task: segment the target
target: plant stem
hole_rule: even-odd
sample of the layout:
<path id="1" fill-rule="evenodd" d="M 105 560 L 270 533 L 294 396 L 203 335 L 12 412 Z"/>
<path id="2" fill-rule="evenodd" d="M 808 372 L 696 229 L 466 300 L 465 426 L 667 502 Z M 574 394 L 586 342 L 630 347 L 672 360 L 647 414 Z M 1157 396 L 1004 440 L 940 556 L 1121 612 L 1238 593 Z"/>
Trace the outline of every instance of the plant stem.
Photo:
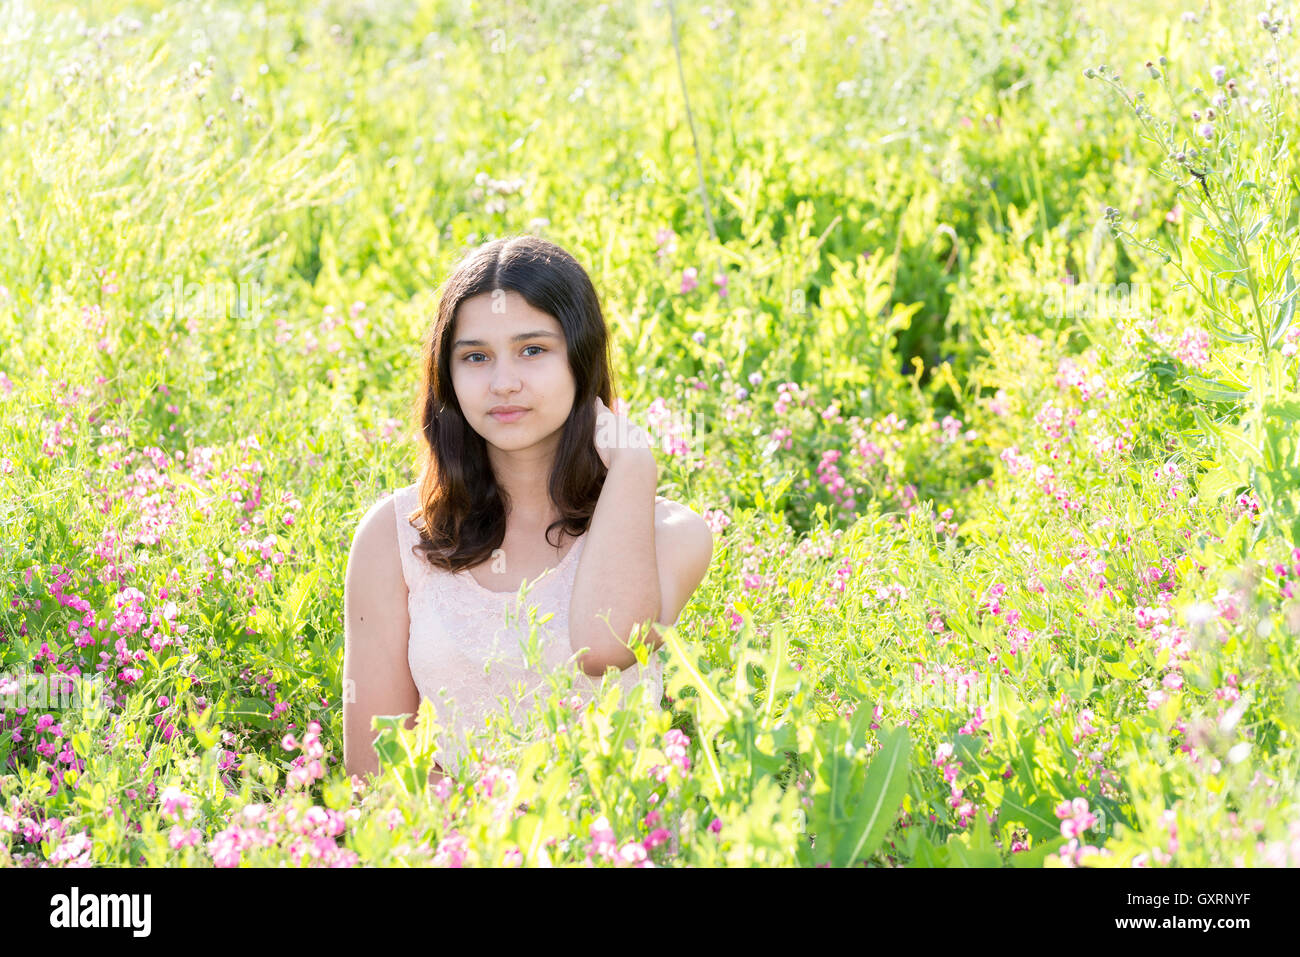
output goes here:
<path id="1" fill-rule="evenodd" d="M 717 235 L 711 211 L 711 204 L 702 163 L 702 156 L 691 109 L 682 63 L 674 0 L 669 0 L 668 4 L 670 16 L 672 39 L 681 90 L 686 114 L 693 144 L 700 190 L 706 219 L 711 238 L 717 243 Z"/>

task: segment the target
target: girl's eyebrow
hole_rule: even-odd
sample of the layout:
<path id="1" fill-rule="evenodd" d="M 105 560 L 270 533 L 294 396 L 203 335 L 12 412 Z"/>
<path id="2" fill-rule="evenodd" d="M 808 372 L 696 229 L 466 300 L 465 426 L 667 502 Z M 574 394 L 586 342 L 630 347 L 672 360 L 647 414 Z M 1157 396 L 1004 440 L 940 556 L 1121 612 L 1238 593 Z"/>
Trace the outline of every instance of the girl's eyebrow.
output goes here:
<path id="1" fill-rule="evenodd" d="M 510 342 L 517 342 L 528 339 L 539 338 L 559 338 L 555 333 L 544 330 L 535 331 L 518 334 L 511 338 Z M 460 339 L 453 344 L 453 348 L 459 348 L 463 346 L 470 346 L 481 347 L 489 344 L 482 340 L 470 339 Z"/>

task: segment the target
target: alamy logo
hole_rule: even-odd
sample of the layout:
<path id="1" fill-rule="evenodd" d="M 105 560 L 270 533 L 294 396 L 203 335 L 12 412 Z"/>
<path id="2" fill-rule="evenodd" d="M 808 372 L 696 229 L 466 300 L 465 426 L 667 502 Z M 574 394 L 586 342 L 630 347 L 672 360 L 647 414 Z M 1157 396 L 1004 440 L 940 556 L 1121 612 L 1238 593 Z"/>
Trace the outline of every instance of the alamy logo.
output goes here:
<path id="1" fill-rule="evenodd" d="M 73 886 L 70 894 L 56 894 L 51 899 L 50 926 L 56 928 L 132 928 L 134 937 L 149 937 L 151 927 L 151 894 L 79 894 L 79 887 Z"/>

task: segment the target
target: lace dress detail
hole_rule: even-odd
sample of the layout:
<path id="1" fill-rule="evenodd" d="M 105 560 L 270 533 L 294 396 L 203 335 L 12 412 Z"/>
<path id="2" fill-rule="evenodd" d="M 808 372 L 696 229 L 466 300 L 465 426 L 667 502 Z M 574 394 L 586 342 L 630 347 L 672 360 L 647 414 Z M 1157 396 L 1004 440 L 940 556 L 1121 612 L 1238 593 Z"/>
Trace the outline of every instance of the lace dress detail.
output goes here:
<path id="1" fill-rule="evenodd" d="M 524 647 L 529 635 L 529 609 L 535 607 L 542 666 L 546 670 L 569 669 L 575 674 L 574 691 L 587 703 L 601 683 L 581 671 L 573 657 L 568 630 L 569 610 L 579 557 L 587 539 L 585 533 L 577 538 L 558 565 L 532 580 L 521 605 L 517 592 L 496 592 L 483 587 L 467 569 L 456 573 L 432 567 L 414 548 L 421 534 L 406 518 L 419 506 L 417 486 L 411 485 L 393 492 L 403 574 L 408 588 L 409 633 L 408 664 L 421 697 L 431 699 L 445 732 L 434 757 L 444 770 L 455 770 L 463 756 L 465 731 L 482 727 L 485 714 L 498 708 L 498 698 L 506 698 L 516 721 L 521 721 L 537 691 L 544 697 L 550 692 L 543 672 L 527 666 Z M 658 708 L 663 691 L 662 663 L 654 652 L 643 670 L 636 662 L 618 677 L 626 695 L 641 681 L 647 682 L 645 699 Z"/>

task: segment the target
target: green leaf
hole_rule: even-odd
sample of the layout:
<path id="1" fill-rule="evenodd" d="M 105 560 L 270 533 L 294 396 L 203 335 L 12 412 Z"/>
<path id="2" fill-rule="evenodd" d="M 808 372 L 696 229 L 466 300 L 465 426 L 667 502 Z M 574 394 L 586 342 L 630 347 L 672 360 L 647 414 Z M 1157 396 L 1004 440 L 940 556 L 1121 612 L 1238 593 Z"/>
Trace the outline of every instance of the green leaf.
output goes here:
<path id="1" fill-rule="evenodd" d="M 1216 380 L 1211 380 L 1195 374 L 1188 374 L 1179 380 L 1179 384 L 1190 393 L 1203 400 L 1219 402 L 1237 402 L 1248 395 L 1250 391 L 1232 387 L 1226 383 Z"/>
<path id="2" fill-rule="evenodd" d="M 768 679 L 765 695 L 764 710 L 760 727 L 766 730 L 771 726 L 775 699 L 782 688 L 798 683 L 797 673 L 788 667 L 786 659 L 788 638 L 786 630 L 782 624 L 778 623 L 774 626 L 771 638 L 771 654 L 765 668 Z"/>
<path id="3" fill-rule="evenodd" d="M 443 728 L 438 722 L 435 704 L 428 698 L 422 698 L 416 717 L 416 727 L 410 731 L 405 726 L 408 715 L 373 715 L 370 728 L 377 733 L 372 746 L 380 760 L 380 775 L 392 774 L 407 794 L 414 794 L 426 784 Z"/>
<path id="4" fill-rule="evenodd" d="M 1054 835 L 1060 835 L 1059 822 L 1050 801 L 1045 797 L 1038 797 L 1031 801 L 1026 800 L 1019 792 L 1009 789 L 1005 792 L 998 816 L 998 821 L 1003 825 L 1014 822 L 1022 824 L 1027 828 L 1035 840 L 1044 840 Z"/>
<path id="5" fill-rule="evenodd" d="M 272 712 L 272 706 L 264 699 L 249 697 L 239 699 L 236 703 L 235 708 L 227 713 L 229 716 L 241 718 L 244 722 L 265 730 L 270 727 L 270 716 Z"/>
<path id="6" fill-rule="evenodd" d="M 1272 329 L 1269 335 L 1268 346 L 1271 350 L 1280 342 L 1293 323 L 1294 317 L 1297 289 L 1292 272 L 1288 266 L 1286 277 L 1285 295 L 1278 304 L 1278 313 Z"/>
<path id="7" fill-rule="evenodd" d="M 851 735 L 846 721 L 840 716 L 820 726 L 815 732 L 814 747 L 816 766 L 810 822 L 811 831 L 826 838 L 819 842 L 814 852 L 818 863 L 829 861 L 840 845 L 841 827 L 846 815 L 847 796 L 852 792 L 852 779 L 855 771 Z"/>
<path id="8" fill-rule="evenodd" d="M 911 862 L 914 867 L 936 868 L 947 867 L 950 863 L 950 849 L 948 845 L 936 846 L 924 836 L 919 834 Z M 914 829 L 919 832 L 919 828 Z"/>
<path id="9" fill-rule="evenodd" d="M 978 735 L 958 734 L 953 744 L 953 758 L 962 761 L 965 768 L 969 770 L 975 768 L 980 754 L 987 743 L 985 737 Z"/>
<path id="10" fill-rule="evenodd" d="M 217 744 L 220 738 L 220 729 L 211 730 L 207 727 L 213 712 L 209 708 L 202 717 L 192 711 L 187 713 L 189 723 L 196 739 L 204 749 L 211 748 Z"/>
<path id="11" fill-rule="evenodd" d="M 1221 439 L 1221 430 L 1218 424 L 1211 420 L 1205 410 L 1198 406 L 1192 405 L 1191 409 L 1194 419 L 1202 434 L 1208 439 L 1213 440 L 1217 440 Z"/>
<path id="12" fill-rule="evenodd" d="M 1138 675 L 1124 662 L 1102 662 L 1105 669 L 1114 677 L 1124 680 L 1138 680 Z"/>
<path id="13" fill-rule="evenodd" d="M 252 715 L 270 715 L 273 711 L 270 703 L 264 699 L 252 697 L 238 699 L 235 709 L 229 713 L 243 716 Z"/>
<path id="14" fill-rule="evenodd" d="M 955 834 L 949 837 L 946 845 L 950 851 L 952 864 L 956 866 L 981 868 L 1000 867 L 1002 863 L 1001 855 L 993 843 L 987 819 L 982 813 L 977 813 L 972 827 L 968 833 Z"/>
<path id="15" fill-rule="evenodd" d="M 702 706 L 701 718 L 713 724 L 723 724 L 731 716 L 717 687 L 699 670 L 697 657 L 683 644 L 675 627 L 665 627 L 661 629 L 664 644 L 668 647 L 676 667 L 665 691 L 674 698 L 681 700 L 680 690 L 687 686 L 695 687 Z"/>
<path id="16" fill-rule="evenodd" d="M 1269 403 L 1264 406 L 1263 413 L 1265 417 L 1275 416 L 1289 423 L 1295 424 L 1300 422 L 1300 401 L 1296 400 L 1287 400 L 1289 401 Z"/>
<path id="17" fill-rule="evenodd" d="M 1214 323 L 1210 322 L 1206 324 L 1213 335 L 1222 341 L 1233 343 L 1246 343 L 1251 341 L 1253 337 L 1251 335 L 1242 333 L 1231 333 Z"/>
<path id="18" fill-rule="evenodd" d="M 1220 424 L 1219 429 L 1220 438 L 1224 440 L 1229 449 L 1235 453 L 1237 457 L 1247 463 L 1258 463 L 1262 457 L 1262 450 L 1253 444 L 1246 437 L 1245 431 L 1239 427 L 1225 424 Z"/>
<path id="19" fill-rule="evenodd" d="M 867 771 L 866 781 L 858 808 L 850 824 L 847 841 L 838 842 L 833 854 L 833 866 L 842 867 L 870 856 L 878 849 L 889 827 L 893 824 L 908 788 L 912 744 L 908 729 L 901 726 L 888 731 L 881 727 L 878 733 L 880 747 L 873 757 Z"/>
<path id="20" fill-rule="evenodd" d="M 322 573 L 322 569 L 318 566 L 307 574 L 300 577 L 294 582 L 286 599 L 285 607 L 288 612 L 289 617 L 287 630 L 291 636 L 296 634 L 303 619 L 303 611 L 308 599 L 313 595 L 314 588 Z"/>
<path id="21" fill-rule="evenodd" d="M 1198 237 L 1191 240 L 1191 248 L 1196 259 L 1212 273 L 1217 276 L 1230 277 L 1244 270 L 1236 265 L 1235 261 L 1229 259 L 1217 250 L 1211 249 L 1202 238 Z"/>
<path id="22" fill-rule="evenodd" d="M 1245 483 L 1239 471 L 1231 466 L 1220 466 L 1207 473 L 1199 480 L 1197 488 L 1198 496 L 1209 501 L 1217 501 L 1226 493 L 1234 491 Z"/>

